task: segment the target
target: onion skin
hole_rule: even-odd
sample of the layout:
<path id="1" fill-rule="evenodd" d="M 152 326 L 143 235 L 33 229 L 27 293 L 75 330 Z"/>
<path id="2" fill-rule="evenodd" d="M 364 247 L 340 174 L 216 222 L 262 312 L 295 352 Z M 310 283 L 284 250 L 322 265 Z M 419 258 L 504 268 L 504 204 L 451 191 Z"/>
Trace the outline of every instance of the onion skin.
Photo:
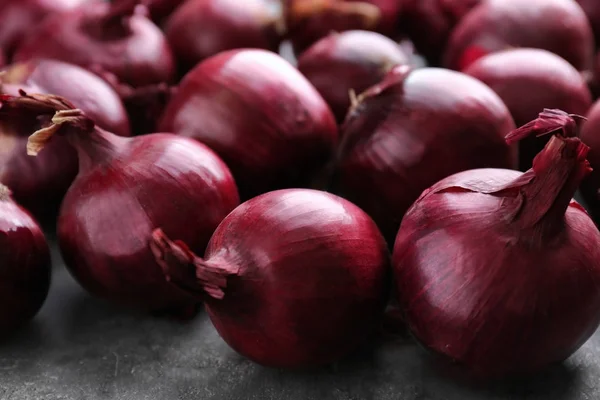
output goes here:
<path id="1" fill-rule="evenodd" d="M 332 190 L 353 202 L 367 212 L 377 222 L 385 237 L 392 243 L 404 214 L 424 189 L 441 179 L 460 171 L 482 167 L 516 168 L 516 148 L 508 147 L 503 137 L 515 127 L 507 108 L 493 91 L 475 79 L 457 72 L 434 68 L 427 68 L 411 71 L 407 66 L 397 66 L 391 70 L 381 83 L 362 93 L 348 115 L 341 130 L 342 139 L 335 162 L 335 169 Z"/>
<path id="2" fill-rule="evenodd" d="M 188 71 L 201 61 L 222 51 L 243 48 L 260 48 L 277 52 L 281 39 L 281 35 L 277 29 L 277 24 L 281 24 L 282 14 L 282 7 L 278 0 L 246 0 L 242 2 L 235 0 L 190 0 L 177 9 L 167 21 L 165 32 L 173 51 L 183 70 Z"/>
<path id="3" fill-rule="evenodd" d="M 0 337 L 11 333 L 33 318 L 44 303 L 49 289 L 51 277 L 51 263 L 49 249 L 41 229 L 31 215 L 12 200 L 8 188 L 0 184 L 0 264 L 2 268 L 0 275 L 2 286 L 0 290 Z"/>
<path id="4" fill-rule="evenodd" d="M 340 33 L 332 33 L 316 42 L 298 58 L 298 69 L 315 87 L 327 102 L 334 113 L 339 123 L 343 122 L 350 106 L 350 90 L 360 93 L 379 82 L 393 66 L 400 64 L 407 64 L 411 61 L 397 43 L 378 33 L 366 31 L 348 31 Z"/>
<path id="5" fill-rule="evenodd" d="M 465 73 L 479 79 L 495 91 L 507 106 L 517 126 L 521 126 L 536 118 L 540 110 L 547 108 L 560 109 L 573 114 L 585 115 L 592 103 L 592 97 L 585 81 L 577 70 L 562 58 L 545 50 L 537 49 L 513 49 L 490 54 L 478 60 L 465 70 Z M 529 138 L 520 142 L 519 163 L 522 170 L 528 170 L 531 166 L 535 155 L 541 151 L 547 141 L 536 138 Z"/>
<path id="6" fill-rule="evenodd" d="M 312 85 L 292 66 L 278 55 L 264 50 L 245 49 L 223 52 L 202 62 L 186 75 L 166 109 L 159 124 L 159 129 L 199 140 L 215 151 L 230 167 L 243 199 L 275 189 L 308 185 L 314 177 L 329 160 L 333 153 L 337 138 L 337 128 L 334 117 L 326 103 Z"/>
<path id="7" fill-rule="evenodd" d="M 490 0 L 483 2 L 466 15 L 452 33 L 444 57 L 444 65 L 448 68 L 463 70 L 479 58 L 489 53 L 514 47 L 525 47 L 545 49 L 564 58 L 580 71 L 588 70 L 592 67 L 594 44 L 593 33 L 584 11 L 572 0 Z"/>
<path id="8" fill-rule="evenodd" d="M 518 134 L 557 133 L 535 160 L 533 168 L 526 173 L 497 169 L 484 169 L 462 172 L 441 181 L 424 192 L 406 214 L 396 240 L 393 259 L 398 299 L 411 332 L 424 346 L 457 362 L 476 377 L 494 378 L 533 373 L 570 356 L 594 333 L 600 321 L 600 234 L 583 208 L 571 199 L 580 181 L 590 170 L 585 158 L 588 148 L 577 138 L 558 135 L 573 136 L 577 123 L 565 113 L 549 116 L 544 114 Z"/>
<path id="9" fill-rule="evenodd" d="M 590 24 L 594 32 L 596 45 L 598 48 L 598 44 L 600 44 L 600 4 L 595 0 L 576 0 L 586 14 L 590 22 Z"/>
<path id="10" fill-rule="evenodd" d="M 587 157 L 593 171 L 584 179 L 580 188 L 580 192 L 588 208 L 598 223 L 600 216 L 600 197 L 599 193 L 600 187 L 600 101 L 596 101 L 586 115 L 587 119 L 582 128 L 580 137 L 583 142 L 591 148 Z"/>
<path id="11" fill-rule="evenodd" d="M 15 54 L 15 61 L 25 61 L 36 58 L 52 58 L 79 65 L 87 69 L 102 69 L 117 76 L 120 81 L 134 87 L 174 81 L 175 75 L 175 67 L 174 58 L 166 39 L 160 29 L 143 15 L 144 7 L 134 7 L 139 1 L 131 1 L 112 5 L 100 3 L 80 8 L 64 14 L 52 16 L 46 19 L 23 42 Z"/>
<path id="12" fill-rule="evenodd" d="M 171 283 L 191 295 L 204 299 L 207 311 L 220 336 L 236 351 L 256 362 L 267 366 L 289 368 L 301 368 L 333 362 L 354 349 L 372 333 L 380 322 L 385 304 L 389 262 L 386 244 L 373 221 L 360 209 L 346 200 L 324 192 L 304 189 L 287 189 L 268 193 L 252 199 L 237 208 L 221 223 L 211 239 L 204 260 L 194 256 L 181 241 L 173 243 L 159 230 L 154 233 L 151 244 Z"/>
<path id="13" fill-rule="evenodd" d="M 63 99 L 53 96 L 30 95 L 19 97 L 4 96 L 3 108 L 18 109 L 26 108 L 44 118 L 52 118 L 52 124 L 29 137 L 28 150 L 29 155 L 43 154 L 46 143 L 51 143 L 56 135 L 65 139 L 77 150 L 79 161 L 79 172 L 63 201 L 57 225 L 58 241 L 66 266 L 79 283 L 92 294 L 117 303 L 149 310 L 187 316 L 195 309 L 195 301 L 165 283 L 161 268 L 156 264 L 146 241 L 156 226 L 160 226 L 171 235 L 186 240 L 195 251 L 203 252 L 214 230 L 222 220 L 239 202 L 236 186 L 226 165 L 207 147 L 192 140 L 169 134 L 155 134 L 125 139 L 95 127 L 92 121 Z"/>

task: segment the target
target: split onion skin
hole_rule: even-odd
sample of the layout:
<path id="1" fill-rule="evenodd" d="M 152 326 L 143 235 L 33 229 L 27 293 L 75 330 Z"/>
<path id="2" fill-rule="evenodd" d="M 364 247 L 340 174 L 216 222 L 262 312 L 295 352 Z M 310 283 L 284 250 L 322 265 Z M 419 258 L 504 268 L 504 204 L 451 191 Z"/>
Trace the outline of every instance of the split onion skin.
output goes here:
<path id="1" fill-rule="evenodd" d="M 509 109 L 517 126 L 521 126 L 536 118 L 540 111 L 546 108 L 559 109 L 572 114 L 585 115 L 592 103 L 592 96 L 586 82 L 578 71 L 565 60 L 558 56 L 545 50 L 537 49 L 513 49 L 493 53 L 481 58 L 466 69 L 465 73 L 482 81 L 496 92 Z M 536 138 L 527 138 L 519 143 L 519 162 L 521 170 L 528 170 L 531 166 L 535 155 L 541 151 L 547 141 Z"/>
<path id="2" fill-rule="evenodd" d="M 508 146 L 502 138 L 515 127 L 509 111 L 497 95 L 482 83 L 462 73 L 434 68 L 425 68 L 412 71 L 407 66 L 396 66 L 388 73 L 382 82 L 363 93 L 349 113 L 341 129 L 341 141 L 334 163 L 332 190 L 356 204 L 375 219 L 391 246 L 404 213 L 426 188 L 446 177 L 460 171 L 483 167 L 516 168 L 516 147 Z"/>
<path id="3" fill-rule="evenodd" d="M 576 122 L 562 112 L 558 125 L 542 118 L 534 122 L 536 133 L 556 133 L 534 163 L 533 169 L 525 173 L 500 169 L 480 169 L 462 172 L 445 179 L 426 190 L 405 215 L 394 246 L 393 262 L 398 300 L 408 326 L 418 341 L 427 348 L 452 360 L 476 377 L 489 379 L 535 373 L 570 356 L 594 333 L 600 321 L 600 234 L 584 209 L 571 198 L 580 180 L 590 170 L 585 158 L 587 147 L 578 138 L 557 136 L 572 131 Z"/>
<path id="4" fill-rule="evenodd" d="M 409 64 L 409 58 L 396 42 L 378 33 L 366 31 L 346 31 L 341 33 L 333 33 L 315 43 L 298 58 L 298 69 L 315 87 L 327 102 L 331 108 L 339 123 L 343 122 L 350 106 L 350 91 L 360 93 L 379 82 L 393 66 L 401 64 Z"/>
<path id="5" fill-rule="evenodd" d="M 586 15 L 574 0 L 489 0 L 483 2 L 471 10 L 461 21 L 453 31 L 445 52 L 444 67 L 462 71 L 479 58 L 493 52 L 518 47 L 541 48 L 557 54 L 565 59 L 580 71 L 590 70 L 593 63 L 594 40 L 593 33 Z"/>
<path id="6" fill-rule="evenodd" d="M 346 200 L 324 192 L 306 189 L 288 189 L 271 192 L 254 198 L 242 204 L 226 217 L 214 234 L 203 259 L 192 254 L 181 241 L 172 242 L 159 230 L 154 233 L 151 244 L 171 283 L 186 292 L 204 299 L 207 312 L 220 335 L 234 350 L 260 364 L 273 367 L 302 368 L 330 363 L 351 352 L 373 332 L 380 322 L 386 301 L 389 260 L 386 244 L 373 221 L 360 209 Z"/>
<path id="7" fill-rule="evenodd" d="M 158 225 L 169 234 L 186 240 L 195 251 L 203 252 L 214 230 L 223 218 L 239 204 L 238 192 L 227 166 L 207 147 L 192 140 L 169 134 L 158 133 L 131 138 L 122 138 L 94 126 L 91 120 L 65 100 L 55 96 L 30 95 L 19 97 L 4 96 L 3 108 L 16 109 L 25 108 L 40 118 L 51 118 L 52 123 L 29 137 L 28 153 L 44 155 L 45 147 L 58 137 L 65 139 L 78 152 L 79 172 L 63 201 L 57 224 L 58 243 L 66 266 L 79 283 L 92 294 L 119 304 L 186 317 L 195 311 L 196 302 L 166 283 L 161 269 L 155 262 L 146 239 Z"/>
<path id="8" fill-rule="evenodd" d="M 177 9 L 169 19 L 166 25 L 165 32 L 174 53 L 182 69 L 187 71 L 195 66 L 199 62 L 222 51 L 243 48 L 260 48 L 277 52 L 281 41 L 281 36 L 277 29 L 277 24 L 281 24 L 282 14 L 282 6 L 278 0 L 246 0 L 241 2 L 237 0 L 190 0 Z"/>
<path id="9" fill-rule="evenodd" d="M 14 202 L 10 196 L 10 192 L 6 186 L 0 185 L 0 263 L 1 267 L 0 276 L 2 284 L 0 290 L 0 336 L 5 336 L 10 334 L 32 319 L 37 313 L 46 299 L 50 284 L 51 276 L 51 265 L 50 252 L 43 233 L 37 223 L 27 211 Z"/>
<path id="10" fill-rule="evenodd" d="M 264 50 L 245 49 L 223 52 L 202 62 L 186 75 L 166 109 L 159 124 L 159 129 L 195 139 L 205 144 L 216 152 L 230 168 L 244 199 L 275 189 L 309 185 L 315 176 L 331 158 L 337 141 L 337 128 L 334 116 L 325 101 L 312 85 L 290 64 L 278 55 Z"/>

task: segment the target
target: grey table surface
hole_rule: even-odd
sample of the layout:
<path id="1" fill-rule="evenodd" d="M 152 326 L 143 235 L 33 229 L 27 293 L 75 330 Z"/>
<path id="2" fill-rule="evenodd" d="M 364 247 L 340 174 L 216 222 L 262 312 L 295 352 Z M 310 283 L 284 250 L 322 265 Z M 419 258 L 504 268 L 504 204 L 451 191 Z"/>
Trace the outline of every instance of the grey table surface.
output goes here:
<path id="1" fill-rule="evenodd" d="M 181 400 L 204 399 L 272 399 L 309 400 L 313 399 L 360 400 L 510 400 L 514 399 L 575 400 L 600 400 L 600 331 L 570 359 L 538 376 L 517 382 L 507 382 L 489 387 L 475 386 L 450 377 L 438 370 L 436 361 L 407 338 L 378 341 L 337 364 L 310 371 L 294 372 L 261 367 L 236 354 L 221 340 L 204 313 L 188 323 L 167 320 L 121 309 L 89 296 L 75 283 L 63 266 L 58 252 L 53 250 L 54 268 L 53 283 L 47 301 L 35 320 L 15 336 L 0 344 L 0 400 L 43 400 L 158 399 Z"/>

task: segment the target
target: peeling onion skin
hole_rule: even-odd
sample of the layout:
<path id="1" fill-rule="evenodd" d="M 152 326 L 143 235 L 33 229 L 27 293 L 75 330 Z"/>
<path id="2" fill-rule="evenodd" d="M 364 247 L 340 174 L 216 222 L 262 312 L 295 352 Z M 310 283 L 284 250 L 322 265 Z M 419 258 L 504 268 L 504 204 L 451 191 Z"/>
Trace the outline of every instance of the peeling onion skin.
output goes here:
<path id="1" fill-rule="evenodd" d="M 174 58 L 166 39 L 160 29 L 143 14 L 144 7 L 133 7 L 138 2 L 130 0 L 126 5 L 120 6 L 101 3 L 80 8 L 65 14 L 52 16 L 44 20 L 20 45 L 15 55 L 15 61 L 25 61 L 36 58 L 52 58 L 79 65 L 87 69 L 104 70 L 115 75 L 123 83 L 136 87 L 174 81 L 176 72 Z"/>
<path id="2" fill-rule="evenodd" d="M 358 102 L 349 113 L 341 129 L 341 141 L 335 161 L 332 190 L 361 207 L 376 221 L 391 246 L 404 213 L 425 189 L 439 180 L 460 171 L 482 167 L 516 168 L 516 147 L 509 147 L 502 138 L 515 127 L 507 108 L 493 91 L 477 80 L 461 73 L 435 68 L 425 68 L 412 71 L 406 66 L 397 66 L 391 70 L 381 83 L 370 88 L 360 96 Z"/>
<path id="3" fill-rule="evenodd" d="M 499 169 L 480 169 L 462 172 L 445 179 L 426 190 L 405 215 L 395 243 L 393 261 L 398 299 L 409 328 L 420 343 L 433 352 L 446 356 L 476 377 L 497 378 L 534 373 L 569 357 L 594 333 L 600 321 L 600 234 L 585 210 L 571 198 L 590 166 L 585 159 L 587 148 L 578 138 L 554 136 L 536 159 L 533 169 L 525 173 Z M 561 129 L 565 135 L 575 124 L 572 119 L 548 134 Z M 543 124 L 542 118 L 535 123 Z"/>
<path id="4" fill-rule="evenodd" d="M 572 114 L 585 115 L 591 106 L 592 102 L 592 96 L 586 82 L 578 71 L 565 60 L 558 56 L 545 50 L 537 49 L 513 49 L 493 53 L 481 58 L 467 68 L 464 72 L 482 81 L 496 92 L 509 109 L 517 126 L 521 126 L 536 118 L 540 111 L 546 108 L 560 109 Z M 522 171 L 531 168 L 535 155 L 541 151 L 547 141 L 536 138 L 529 138 L 519 142 L 519 164 Z"/>
<path id="5" fill-rule="evenodd" d="M 385 304 L 389 267 L 389 256 L 386 244 L 375 224 L 364 212 L 348 201 L 328 193 L 306 189 L 289 189 L 271 192 L 254 198 L 242 204 L 223 220 L 212 237 L 204 259 L 196 258 L 181 241 L 170 242 L 160 230 L 154 233 L 151 244 L 171 283 L 194 296 L 204 299 L 207 312 L 220 335 L 237 352 L 262 365 L 287 368 L 302 368 L 333 362 L 352 351 L 374 331 L 380 322 Z"/>
<path id="6" fill-rule="evenodd" d="M 30 95 L 16 98 L 5 95 L 2 108 L 26 108 L 40 117 L 51 117 L 54 124 L 30 136 L 27 152 L 42 155 L 45 150 L 44 146 L 56 137 L 63 137 L 77 150 L 79 161 L 79 173 L 64 198 L 57 224 L 58 243 L 66 266 L 79 283 L 91 293 L 116 303 L 152 311 L 172 313 L 181 316 L 189 316 L 195 309 L 196 302 L 165 283 L 161 268 L 155 262 L 146 239 L 158 225 L 169 234 L 187 241 L 195 251 L 203 252 L 213 232 L 224 217 L 239 204 L 237 188 L 226 165 L 207 147 L 192 140 L 169 134 L 159 133 L 130 138 L 122 138 L 96 127 L 90 119 L 63 99 L 53 96 Z"/>
<path id="7" fill-rule="evenodd" d="M 292 65 L 276 54 L 264 50 L 244 49 L 223 52 L 202 62 L 186 75 L 166 109 L 159 124 L 159 129 L 195 139 L 205 144 L 216 152 L 230 168 L 237 182 L 242 198 L 246 199 L 271 190 L 309 185 L 313 178 L 331 158 L 337 139 L 337 128 L 334 116 L 326 103 L 316 90 Z"/>
<path id="8" fill-rule="evenodd" d="M 407 65 L 411 61 L 398 44 L 383 35 L 373 32 L 357 30 L 331 34 L 315 43 L 298 58 L 298 69 L 315 87 L 327 102 L 331 108 L 339 123 L 343 122 L 350 106 L 350 98 L 349 93 L 352 89 L 356 93 L 360 93 L 379 82 L 392 67 L 399 64 Z"/>
<path id="9" fill-rule="evenodd" d="M 574 0 L 488 0 L 481 3 L 465 16 L 452 33 L 444 55 L 444 67 L 462 71 L 479 58 L 490 53 L 515 47 L 541 48 L 552 52 L 564 58 L 580 71 L 590 70 L 593 63 L 594 39 L 589 22 L 585 14 Z"/>
<path id="10" fill-rule="evenodd" d="M 166 25 L 165 32 L 174 53 L 182 69 L 187 72 L 199 62 L 222 51 L 243 48 L 259 48 L 277 52 L 281 39 L 276 27 L 277 23 L 281 23 L 282 13 L 282 7 L 278 0 L 190 0 L 177 9 L 169 19 Z"/>
<path id="11" fill-rule="evenodd" d="M 37 223 L 30 214 L 11 199 L 9 190 L 4 186 L 0 184 L 0 278 L 2 285 L 0 292 L 0 336 L 4 336 L 13 332 L 33 318 L 37 313 L 46 299 L 50 284 L 51 276 L 51 265 L 50 252 L 43 233 Z"/>
<path id="12" fill-rule="evenodd" d="M 587 156 L 593 171 L 583 180 L 580 191 L 586 205 L 595 219 L 597 223 L 600 222 L 600 197 L 599 193 L 600 187 L 600 101 L 596 101 L 586 115 L 587 120 L 583 125 L 580 136 L 582 141 L 591 148 Z"/>

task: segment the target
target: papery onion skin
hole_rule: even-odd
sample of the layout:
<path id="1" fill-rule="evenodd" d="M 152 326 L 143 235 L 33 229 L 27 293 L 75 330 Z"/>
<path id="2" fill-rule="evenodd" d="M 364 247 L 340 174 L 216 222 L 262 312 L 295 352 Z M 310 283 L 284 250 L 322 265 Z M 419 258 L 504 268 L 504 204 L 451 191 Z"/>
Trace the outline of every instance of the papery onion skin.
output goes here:
<path id="1" fill-rule="evenodd" d="M 570 356 L 594 333 L 600 321 L 600 234 L 584 209 L 571 198 L 580 180 L 590 170 L 585 158 L 587 147 L 576 138 L 555 137 L 535 160 L 533 169 L 525 173 L 499 169 L 481 169 L 462 172 L 445 179 L 425 191 L 406 214 L 396 240 L 393 261 L 398 299 L 408 325 L 416 339 L 427 348 L 452 360 L 477 377 L 494 378 L 533 373 Z M 573 120 L 564 123 L 575 125 Z M 567 126 L 556 129 L 571 129 Z"/>
<path id="2" fill-rule="evenodd" d="M 586 115 L 587 119 L 584 123 L 582 128 L 580 137 L 583 142 L 591 148 L 587 157 L 593 171 L 583 180 L 580 190 L 586 205 L 595 219 L 597 223 L 600 222 L 600 147 L 600 101 L 596 101 Z"/>
<path id="3" fill-rule="evenodd" d="M 378 33 L 366 31 L 346 31 L 341 33 L 333 33 L 315 43 L 298 58 L 298 69 L 315 87 L 327 102 L 334 113 L 339 123 L 343 122 L 350 106 L 350 90 L 360 93 L 379 82 L 392 67 L 399 64 L 409 64 L 409 58 L 397 43 Z"/>
<path id="4" fill-rule="evenodd" d="M 68 13 L 52 16 L 46 19 L 20 45 L 15 55 L 15 61 L 25 61 L 36 58 L 52 58 L 78 65 L 88 69 L 102 69 L 117 76 L 120 81 L 134 87 L 174 81 L 175 75 L 175 65 L 173 55 L 166 39 L 158 27 L 143 15 L 144 7 L 134 7 L 138 1 L 130 1 L 117 5 L 100 3 L 77 9 Z"/>
<path id="5" fill-rule="evenodd" d="M 362 94 L 346 119 L 340 133 L 341 141 L 336 159 L 332 190 L 353 202 L 370 214 L 378 224 L 385 236 L 392 244 L 403 215 L 424 189 L 441 179 L 459 171 L 482 167 L 516 168 L 516 148 L 508 147 L 503 137 L 515 127 L 507 108 L 496 94 L 484 84 L 462 73 L 434 68 L 425 68 L 412 71 L 406 66 L 397 66 L 391 70 L 381 83 L 372 87 Z"/>
<path id="6" fill-rule="evenodd" d="M 204 299 L 207 311 L 220 336 L 236 351 L 258 363 L 272 367 L 301 368 L 333 362 L 354 349 L 374 331 L 381 319 L 386 299 L 389 257 L 386 245 L 374 222 L 360 209 L 346 200 L 328 193 L 305 189 L 288 189 L 267 193 L 245 202 L 224 219 L 213 235 L 204 259 L 193 256 L 180 241 L 170 242 L 160 230 L 154 233 L 151 244 L 170 282 L 190 294 Z"/>
<path id="7" fill-rule="evenodd" d="M 337 128 L 334 116 L 324 100 L 316 90 L 294 67 L 276 54 L 264 50 L 244 49 L 223 52 L 202 62 L 186 75 L 166 109 L 159 124 L 159 129 L 199 140 L 219 154 L 231 169 L 243 199 L 275 189 L 308 185 L 333 154 L 337 139 Z"/>
<path id="8" fill-rule="evenodd" d="M 8 188 L 0 184 L 0 277 L 2 284 L 0 291 L 0 336 L 4 336 L 13 332 L 35 316 L 45 301 L 49 289 L 51 277 L 51 267 L 50 252 L 43 233 L 37 223 L 30 214 L 12 200 Z"/>
<path id="9" fill-rule="evenodd" d="M 243 48 L 260 48 L 277 52 L 282 38 L 277 28 L 282 19 L 282 6 L 278 0 L 189 0 L 175 11 L 166 23 L 165 32 L 174 53 L 182 70 L 187 71 L 195 66 L 199 62 L 222 51 Z"/>
<path id="10" fill-rule="evenodd" d="M 39 117 L 51 117 L 53 124 L 31 136 L 28 145 L 28 154 L 44 154 L 46 142 L 51 143 L 56 136 L 65 138 L 77 151 L 79 160 L 79 172 L 63 201 L 57 225 L 58 241 L 66 266 L 79 283 L 92 294 L 117 303 L 153 311 L 161 311 L 186 316 L 195 308 L 195 301 L 165 283 L 161 269 L 155 262 L 146 239 L 158 225 L 171 235 L 185 239 L 198 253 L 204 250 L 214 230 L 221 221 L 239 202 L 236 186 L 226 165 L 207 147 L 192 140 L 169 134 L 155 134 L 129 138 L 122 138 L 95 127 L 92 121 L 62 98 L 51 96 L 30 95 L 17 98 L 4 96 L 3 109 L 17 109 L 26 107 L 30 113 L 37 113 Z"/>
<path id="11" fill-rule="evenodd" d="M 592 68 L 594 45 L 593 33 L 586 15 L 574 0 L 487 0 L 478 5 L 465 16 L 453 32 L 447 46 L 444 57 L 444 67 L 463 70 L 479 58 L 489 53 L 514 47 L 541 48 L 552 52 L 564 58 L 581 72 Z"/>
<path id="12" fill-rule="evenodd" d="M 585 81 L 577 70 L 565 60 L 558 56 L 545 50 L 537 49 L 513 49 L 493 53 L 481 58 L 467 68 L 464 72 L 482 81 L 496 92 L 509 109 L 517 126 L 521 126 L 536 118 L 540 111 L 546 108 L 560 109 L 573 114 L 585 115 L 592 103 L 592 97 Z M 519 163 L 522 170 L 530 169 L 535 155 L 541 151 L 547 141 L 536 138 L 528 138 L 519 143 Z"/>

